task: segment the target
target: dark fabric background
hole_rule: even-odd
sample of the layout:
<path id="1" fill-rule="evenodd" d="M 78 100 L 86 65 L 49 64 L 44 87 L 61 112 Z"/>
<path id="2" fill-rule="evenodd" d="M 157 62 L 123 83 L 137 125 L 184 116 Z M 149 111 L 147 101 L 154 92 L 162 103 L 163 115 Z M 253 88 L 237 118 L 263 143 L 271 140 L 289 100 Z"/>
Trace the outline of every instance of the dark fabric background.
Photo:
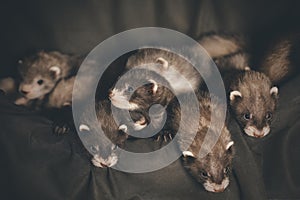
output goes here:
<path id="1" fill-rule="evenodd" d="M 167 167 L 158 171 L 145 174 L 128 174 L 109 169 L 98 169 L 91 165 L 89 156 L 74 132 L 64 136 L 52 135 L 52 122 L 37 114 L 12 105 L 2 94 L 0 98 L 0 155 L 1 159 L 0 184 L 1 199 L 130 199 L 134 200 L 145 199 L 264 199 L 266 194 L 273 199 L 300 199 L 300 150 L 299 121 L 300 101 L 299 86 L 300 77 L 298 76 L 280 86 L 280 103 L 271 136 L 260 140 L 254 140 L 242 134 L 234 121 L 231 128 L 237 149 L 230 186 L 223 194 L 209 194 L 185 172 L 179 160 Z M 1 25 L 0 38 L 0 77 L 16 74 L 15 64 L 19 58 L 40 49 L 51 50 L 58 50 L 68 53 L 87 53 L 99 43 L 112 35 L 131 28 L 147 26 L 156 26 L 169 28 L 180 31 L 194 38 L 203 32 L 223 30 L 245 33 L 251 37 L 253 53 L 260 52 L 262 44 L 272 36 L 286 32 L 299 30 L 299 1 L 261 1 L 257 0 L 249 1 L 230 0 L 226 1 L 176 0 L 58 0 L 47 1 L 40 0 L 17 1 L 2 1 L 0 8 L 0 21 Z M 155 144 L 150 140 L 129 140 L 126 146 L 133 149 L 142 147 L 151 150 Z M 111 73 L 119 72 L 120 68 L 113 66 Z M 105 80 L 111 80 L 109 73 Z"/>

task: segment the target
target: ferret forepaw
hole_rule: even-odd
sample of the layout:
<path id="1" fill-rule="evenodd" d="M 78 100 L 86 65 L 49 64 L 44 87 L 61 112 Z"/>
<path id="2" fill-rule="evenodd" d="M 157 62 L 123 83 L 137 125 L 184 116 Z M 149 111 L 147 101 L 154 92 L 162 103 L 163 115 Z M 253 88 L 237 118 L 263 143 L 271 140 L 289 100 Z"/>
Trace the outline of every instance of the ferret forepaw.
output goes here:
<path id="1" fill-rule="evenodd" d="M 158 133 L 160 134 L 156 137 L 156 141 L 159 142 L 161 140 L 165 141 L 163 142 L 168 142 L 172 140 L 173 139 L 173 135 L 171 131 L 167 130 L 163 130 L 163 131 L 160 132 L 162 133 Z"/>

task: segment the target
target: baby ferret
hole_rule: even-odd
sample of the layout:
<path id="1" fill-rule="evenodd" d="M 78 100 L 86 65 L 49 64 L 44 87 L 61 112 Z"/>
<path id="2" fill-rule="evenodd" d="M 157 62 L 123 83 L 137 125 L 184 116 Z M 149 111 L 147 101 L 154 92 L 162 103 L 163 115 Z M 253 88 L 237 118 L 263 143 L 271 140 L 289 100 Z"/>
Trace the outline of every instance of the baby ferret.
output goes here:
<path id="1" fill-rule="evenodd" d="M 136 120 L 135 124 L 130 125 L 135 131 L 140 130 L 144 128 L 151 123 L 150 127 L 155 129 L 159 127 L 164 116 L 164 109 L 155 109 L 151 119 L 149 115 L 149 109 L 158 104 L 166 108 L 171 100 L 174 98 L 174 94 L 169 83 L 161 76 L 157 73 L 153 71 L 141 68 L 136 68 L 129 71 L 120 78 L 117 83 L 110 92 L 109 95 L 110 100 L 113 105 L 118 108 L 128 110 L 132 113 L 137 111 L 143 113 L 141 118 Z M 159 134 L 158 139 L 161 138 Z"/>
<path id="2" fill-rule="evenodd" d="M 278 88 L 275 86 L 273 86 L 270 80 L 267 76 L 260 72 L 249 70 L 229 70 L 222 74 L 225 84 L 231 111 L 239 124 L 246 134 L 250 136 L 260 138 L 266 136 L 270 131 L 270 126 L 276 109 L 278 97 Z"/>
<path id="3" fill-rule="evenodd" d="M 189 120 L 182 120 L 181 117 L 181 109 L 177 102 L 175 103 L 171 102 L 168 112 L 169 120 L 171 121 L 170 126 L 176 132 L 179 128 L 181 119 L 181 128 L 183 132 L 178 132 L 179 136 L 178 143 L 183 155 L 182 159 L 184 166 L 187 170 L 196 180 L 202 184 L 207 191 L 214 192 L 221 192 L 225 190 L 229 184 L 229 177 L 231 170 L 232 160 L 234 152 L 233 142 L 225 121 L 226 113 L 226 105 L 221 103 L 214 97 L 214 102 L 207 93 L 202 93 L 198 96 L 200 116 L 199 120 L 198 120 L 191 116 Z M 195 110 L 188 107 L 188 112 L 192 115 Z M 211 120 L 212 112 L 214 113 L 214 121 Z M 195 124 L 197 126 L 196 131 L 192 128 Z M 211 132 L 207 132 L 210 127 Z M 205 141 L 205 137 L 209 138 Z M 208 154 L 203 154 L 204 151 Z"/>
<path id="4" fill-rule="evenodd" d="M 240 126 L 248 136 L 260 138 L 266 136 L 270 131 L 270 127 L 277 103 L 278 95 L 278 88 L 272 85 L 272 83 L 266 75 L 260 72 L 250 70 L 249 63 L 249 54 L 243 51 L 239 51 L 215 58 L 215 62 L 221 72 L 228 96 L 228 100 L 230 105 L 230 109 Z M 218 40 L 213 40 L 209 45 L 217 47 L 223 43 L 218 43 Z M 225 38 L 229 42 L 235 43 L 235 38 Z"/>
<path id="5" fill-rule="evenodd" d="M 128 136 L 127 131 L 127 126 L 123 124 L 122 126 L 118 125 L 115 121 L 112 114 L 111 109 L 111 104 L 109 100 L 103 100 L 96 103 L 95 108 L 89 108 L 83 113 L 82 117 L 81 122 L 78 128 L 80 132 L 90 132 L 88 133 L 83 133 L 84 135 L 89 134 L 94 134 L 94 137 L 100 137 L 100 134 L 97 133 L 97 129 L 98 131 L 100 127 L 110 142 L 102 138 L 103 139 L 97 140 L 100 142 L 94 148 L 98 151 L 93 155 L 92 163 L 97 167 L 110 167 L 116 164 L 118 160 L 118 156 L 116 152 L 118 146 L 122 147 L 124 143 Z M 97 118 L 96 121 L 92 119 L 90 114 L 91 110 L 88 109 L 96 109 L 96 114 Z"/>
<path id="6" fill-rule="evenodd" d="M 55 86 L 58 81 L 62 79 L 76 74 L 80 64 L 80 56 L 72 56 L 60 53 L 61 52 L 53 51 L 47 52 L 43 51 L 39 51 L 39 52 L 29 57 L 27 57 L 19 61 L 18 70 L 20 75 L 21 81 L 19 87 L 19 91 L 25 98 L 30 99 L 36 99 L 49 93 Z"/>

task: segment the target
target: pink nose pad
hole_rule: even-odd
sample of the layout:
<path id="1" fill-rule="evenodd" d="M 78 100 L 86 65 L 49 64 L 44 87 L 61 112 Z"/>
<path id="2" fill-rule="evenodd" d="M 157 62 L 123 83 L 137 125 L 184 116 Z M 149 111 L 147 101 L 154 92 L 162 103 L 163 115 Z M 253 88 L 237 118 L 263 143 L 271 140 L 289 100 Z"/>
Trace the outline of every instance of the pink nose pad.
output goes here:
<path id="1" fill-rule="evenodd" d="M 213 190 L 217 193 L 222 192 L 226 189 L 222 188 L 219 188 L 221 189 L 215 189 Z"/>
<path id="2" fill-rule="evenodd" d="M 255 133 L 254 131 L 254 136 L 257 138 L 262 138 L 264 135 L 262 131 L 256 131 Z"/>
<path id="3" fill-rule="evenodd" d="M 29 92 L 22 89 L 22 90 L 19 91 L 24 95 L 28 94 Z"/>

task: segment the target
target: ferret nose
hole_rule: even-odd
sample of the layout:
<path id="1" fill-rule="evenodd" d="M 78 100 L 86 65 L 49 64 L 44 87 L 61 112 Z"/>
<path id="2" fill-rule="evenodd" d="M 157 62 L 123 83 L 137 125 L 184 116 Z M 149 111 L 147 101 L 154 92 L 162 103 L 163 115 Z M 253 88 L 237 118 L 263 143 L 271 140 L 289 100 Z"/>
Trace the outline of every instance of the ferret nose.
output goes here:
<path id="1" fill-rule="evenodd" d="M 257 130 L 252 134 L 257 138 L 262 138 L 264 135 L 263 131 L 261 130 Z"/>
<path id="2" fill-rule="evenodd" d="M 29 93 L 29 92 L 23 89 L 20 90 L 21 94 L 25 95 Z"/>
<path id="3" fill-rule="evenodd" d="M 214 189 L 214 192 L 218 193 L 221 192 L 222 192 L 226 189 L 223 188 L 219 188 L 221 189 Z"/>

